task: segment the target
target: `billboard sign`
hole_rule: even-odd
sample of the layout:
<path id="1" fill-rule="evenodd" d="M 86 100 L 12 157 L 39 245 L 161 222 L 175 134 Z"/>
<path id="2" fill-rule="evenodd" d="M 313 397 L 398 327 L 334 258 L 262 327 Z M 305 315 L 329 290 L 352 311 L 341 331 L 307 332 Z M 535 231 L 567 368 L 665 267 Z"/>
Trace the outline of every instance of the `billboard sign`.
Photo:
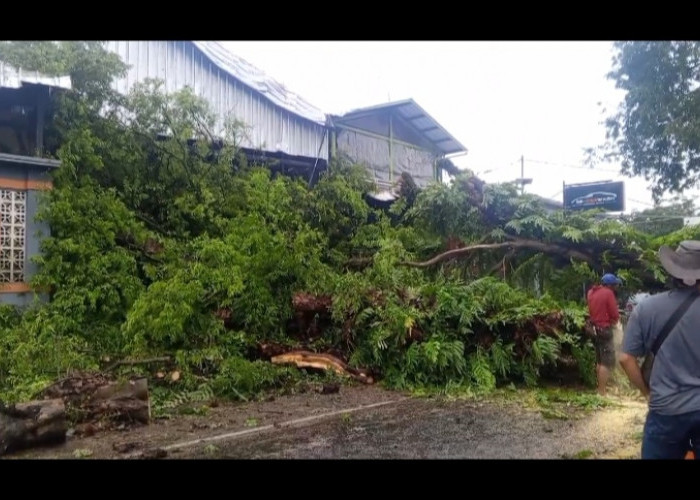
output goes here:
<path id="1" fill-rule="evenodd" d="M 563 192 L 563 200 L 564 208 L 569 210 L 602 209 L 609 211 L 624 211 L 625 207 L 624 190 L 624 181 L 614 182 L 603 182 L 565 185 Z"/>

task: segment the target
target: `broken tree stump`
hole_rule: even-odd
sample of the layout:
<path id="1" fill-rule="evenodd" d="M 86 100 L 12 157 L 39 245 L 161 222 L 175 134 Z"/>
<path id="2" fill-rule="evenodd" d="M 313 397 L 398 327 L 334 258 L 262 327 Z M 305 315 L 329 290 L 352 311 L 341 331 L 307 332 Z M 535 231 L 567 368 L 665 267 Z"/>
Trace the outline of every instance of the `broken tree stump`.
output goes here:
<path id="1" fill-rule="evenodd" d="M 341 375 L 348 376 L 364 383 L 371 384 L 374 382 L 373 378 L 363 371 L 349 366 L 344 362 L 338 358 L 329 354 L 317 353 L 306 351 L 293 351 L 286 353 L 271 357 L 272 364 L 294 364 L 300 368 L 312 368 L 322 370 L 332 370 Z"/>
<path id="2" fill-rule="evenodd" d="M 97 388 L 92 394 L 84 408 L 88 415 L 94 418 L 104 416 L 117 420 L 135 421 L 147 424 L 150 420 L 150 406 L 147 382 L 146 378 L 117 382 L 113 382 Z"/>
<path id="3" fill-rule="evenodd" d="M 65 441 L 67 429 L 65 405 L 62 399 L 39 400 L 7 406 L 0 403 L 0 455 L 10 452 L 33 447 L 60 443 Z"/>
<path id="4" fill-rule="evenodd" d="M 77 373 L 56 382 L 42 391 L 41 396 L 45 398 L 61 398 L 65 403 L 70 415 L 79 423 L 98 421 L 129 422 L 138 422 L 146 424 L 150 422 L 150 403 L 147 380 L 146 378 L 118 381 L 114 381 L 105 375 L 98 373 Z"/>

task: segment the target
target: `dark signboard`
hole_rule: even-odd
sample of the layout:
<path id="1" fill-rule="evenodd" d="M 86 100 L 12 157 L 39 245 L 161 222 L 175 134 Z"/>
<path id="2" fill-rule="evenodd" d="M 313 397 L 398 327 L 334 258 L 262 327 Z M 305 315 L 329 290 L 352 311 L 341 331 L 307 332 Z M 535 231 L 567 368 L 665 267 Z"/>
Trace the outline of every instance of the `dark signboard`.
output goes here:
<path id="1" fill-rule="evenodd" d="M 621 181 L 617 182 L 604 182 L 566 185 L 564 186 L 563 197 L 564 209 L 576 210 L 600 208 L 610 211 L 624 211 L 625 207 L 624 192 L 624 182 Z"/>

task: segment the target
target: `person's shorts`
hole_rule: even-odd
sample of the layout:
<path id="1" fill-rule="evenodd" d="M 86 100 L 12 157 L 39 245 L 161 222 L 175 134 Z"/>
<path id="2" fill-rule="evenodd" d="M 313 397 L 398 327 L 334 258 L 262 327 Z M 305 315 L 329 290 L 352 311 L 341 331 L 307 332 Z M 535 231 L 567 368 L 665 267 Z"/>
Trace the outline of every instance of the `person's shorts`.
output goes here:
<path id="1" fill-rule="evenodd" d="M 604 339 L 596 338 L 594 342 L 596 358 L 596 364 L 604 366 L 610 369 L 614 369 L 616 361 L 614 345 L 614 340 L 611 334 L 610 338 Z"/>

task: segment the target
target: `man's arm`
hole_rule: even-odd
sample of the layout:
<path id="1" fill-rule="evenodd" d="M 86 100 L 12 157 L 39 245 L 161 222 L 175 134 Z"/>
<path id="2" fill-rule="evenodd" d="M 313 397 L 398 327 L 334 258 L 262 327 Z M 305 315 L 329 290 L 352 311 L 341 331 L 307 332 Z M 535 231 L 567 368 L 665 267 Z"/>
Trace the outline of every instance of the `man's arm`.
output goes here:
<path id="1" fill-rule="evenodd" d="M 640 316 L 643 310 L 642 304 L 639 304 L 631 314 L 625 329 L 622 348 L 618 360 L 623 370 L 632 384 L 648 399 L 649 397 L 649 389 L 644 381 L 637 359 L 646 354 L 643 338 L 643 331 L 646 331 Z"/>
<path id="2" fill-rule="evenodd" d="M 649 389 L 644 381 L 641 371 L 637 361 L 637 358 L 622 351 L 618 358 L 620 365 L 630 381 L 648 400 L 649 396 Z"/>

